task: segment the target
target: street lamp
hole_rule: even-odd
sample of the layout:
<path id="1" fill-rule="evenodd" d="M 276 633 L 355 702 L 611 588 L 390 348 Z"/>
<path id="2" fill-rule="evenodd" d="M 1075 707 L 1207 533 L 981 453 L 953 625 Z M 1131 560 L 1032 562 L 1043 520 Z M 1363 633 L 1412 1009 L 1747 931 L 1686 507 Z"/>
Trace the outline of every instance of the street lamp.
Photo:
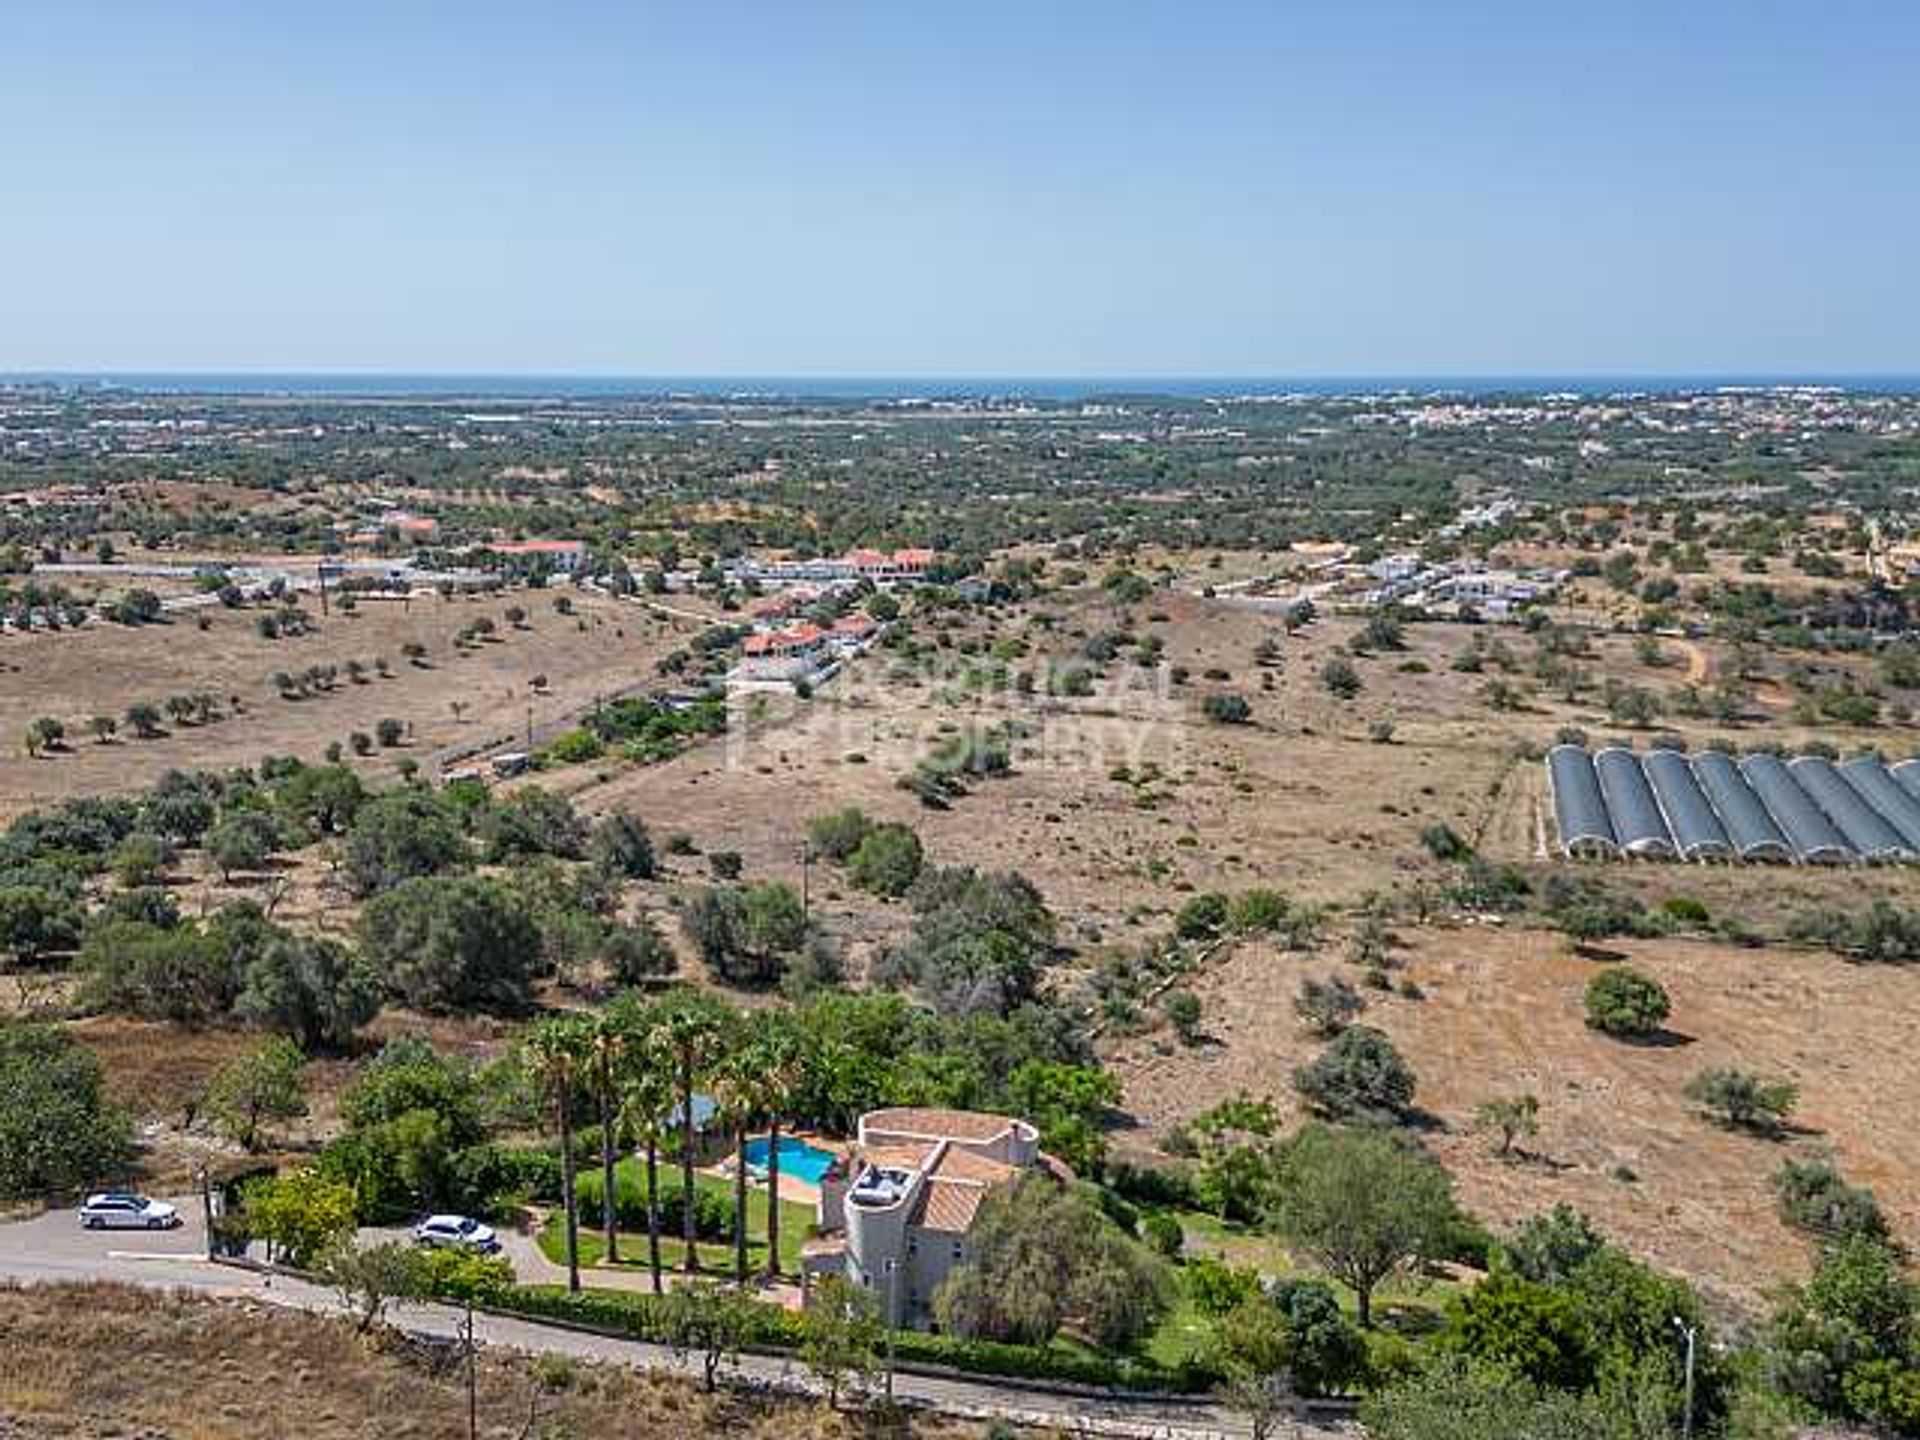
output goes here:
<path id="1" fill-rule="evenodd" d="M 1683 1427 L 1683 1440 L 1691 1440 L 1694 1408 L 1697 1327 L 1690 1326 L 1677 1316 L 1673 1316 L 1672 1323 L 1677 1332 L 1684 1338 L 1686 1346 L 1685 1373 L 1685 1403 Z"/>

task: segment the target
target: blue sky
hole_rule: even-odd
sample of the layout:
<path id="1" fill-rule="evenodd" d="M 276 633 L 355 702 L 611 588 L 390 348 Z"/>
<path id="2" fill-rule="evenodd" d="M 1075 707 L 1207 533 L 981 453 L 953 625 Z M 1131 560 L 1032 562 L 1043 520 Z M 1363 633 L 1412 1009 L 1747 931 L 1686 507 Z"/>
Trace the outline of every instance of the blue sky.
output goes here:
<path id="1" fill-rule="evenodd" d="M 0 29 L 0 369 L 311 369 L 639 374 L 1285 375 L 1920 371 L 1920 5 L 1907 0 L 1428 3 L 1046 3 L 584 3 L 17 3 Z"/>

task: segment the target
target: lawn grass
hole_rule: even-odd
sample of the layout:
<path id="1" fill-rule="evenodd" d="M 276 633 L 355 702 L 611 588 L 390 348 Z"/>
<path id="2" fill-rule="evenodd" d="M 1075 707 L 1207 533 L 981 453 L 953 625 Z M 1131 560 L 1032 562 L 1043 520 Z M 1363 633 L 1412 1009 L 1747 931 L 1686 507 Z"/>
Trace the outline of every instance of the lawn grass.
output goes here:
<path id="1" fill-rule="evenodd" d="M 1300 1264 L 1276 1236 L 1200 1211 L 1171 1210 L 1164 1212 L 1181 1224 L 1188 1255 L 1210 1255 L 1240 1266 L 1252 1265 L 1268 1278 L 1321 1279 L 1330 1285 L 1348 1319 L 1357 1319 L 1357 1299 L 1348 1287 L 1311 1266 Z M 1413 1338 L 1430 1332 L 1440 1324 L 1448 1301 L 1465 1287 L 1455 1281 L 1396 1275 L 1375 1290 L 1373 1307 L 1376 1329 Z M 1139 1353 L 1169 1368 L 1206 1354 L 1213 1342 L 1214 1320 L 1199 1309 L 1185 1287 L 1183 1275 L 1176 1270 L 1174 1296 L 1153 1329 L 1138 1345 Z"/>
<path id="2" fill-rule="evenodd" d="M 781 1203 L 781 1259 L 784 1272 L 798 1274 L 801 1249 L 817 1222 L 813 1206 L 785 1199 Z M 593 1170 L 592 1196 L 581 1199 L 579 1249 L 582 1266 L 601 1266 L 606 1246 L 599 1224 L 598 1169 Z M 749 1185 L 747 1196 L 749 1269 L 756 1272 L 766 1264 L 765 1240 L 769 1201 L 767 1190 Z M 731 1276 L 735 1264 L 732 1241 L 703 1241 L 696 1244 L 697 1265 L 704 1271 Z M 646 1233 L 622 1230 L 618 1232 L 620 1269 L 643 1270 L 649 1265 Z M 564 1217 L 556 1212 L 542 1228 L 537 1240 L 543 1253 L 555 1263 L 565 1264 Z M 616 1164 L 616 1188 L 640 1194 L 644 1183 L 642 1167 L 629 1157 Z M 734 1189 L 731 1180 L 695 1173 L 695 1190 L 720 1196 L 731 1210 Z M 662 1263 L 676 1269 L 683 1255 L 683 1244 L 676 1227 L 662 1231 Z M 679 1194 L 681 1181 L 678 1169 L 663 1168 L 660 1177 L 660 1200 Z"/>

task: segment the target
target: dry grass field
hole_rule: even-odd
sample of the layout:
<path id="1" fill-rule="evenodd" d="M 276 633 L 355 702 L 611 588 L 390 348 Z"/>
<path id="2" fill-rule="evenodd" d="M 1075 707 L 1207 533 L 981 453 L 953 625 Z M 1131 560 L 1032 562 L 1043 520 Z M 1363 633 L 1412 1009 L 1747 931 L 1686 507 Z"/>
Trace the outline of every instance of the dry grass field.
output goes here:
<path id="1" fill-rule="evenodd" d="M 0 1436 L 96 1440 L 111 1436 L 158 1440 L 235 1440 L 299 1436 L 309 1440 L 355 1440 L 375 1434 L 393 1440 L 455 1440 L 468 1434 L 464 1369 L 458 1356 L 388 1336 L 358 1337 L 351 1323 L 244 1301 L 213 1301 L 105 1286 L 0 1290 Z M 883 1427 L 813 1404 L 701 1392 L 694 1382 L 601 1366 L 483 1351 L 477 1377 L 479 1433 L 490 1440 L 556 1440 L 562 1436 L 639 1435 L 746 1440 L 823 1440 L 881 1435 L 949 1440 L 981 1434 L 980 1428 L 936 1419 Z"/>
<path id="2" fill-rule="evenodd" d="M 1911 1116 L 1920 1104 L 1920 1062 L 1912 1052 L 1910 1017 L 1920 1005 L 1920 975 L 1906 969 L 1854 966 L 1826 954 L 1673 940 L 1619 942 L 1617 947 L 1667 988 L 1675 1005 L 1667 1036 L 1653 1044 L 1630 1044 L 1589 1031 L 1582 1019 L 1581 992 L 1599 962 L 1577 956 L 1556 933 L 1482 926 L 1404 930 L 1406 971 L 1425 993 L 1418 1001 L 1371 992 L 1363 1021 L 1387 1032 L 1419 1077 L 1418 1105 L 1436 1122 L 1430 1141 L 1452 1171 L 1468 1206 L 1497 1227 L 1568 1201 L 1644 1258 L 1692 1276 L 1723 1299 L 1751 1305 L 1770 1284 L 1805 1273 L 1807 1247 L 1777 1220 L 1769 1179 L 1785 1158 L 1830 1154 L 1850 1177 L 1874 1188 L 1903 1239 L 1920 1243 L 1920 1160 L 1911 1147 Z M 1125 1081 L 1125 1106 L 1140 1124 L 1122 1145 L 1150 1151 L 1169 1127 L 1242 1090 L 1293 1108 L 1290 1073 L 1322 1048 L 1297 1022 L 1291 1002 L 1301 978 L 1342 968 L 1339 950 L 1303 955 L 1245 943 L 1192 984 L 1204 1006 L 1206 1042 L 1187 1049 L 1157 1035 L 1115 1043 L 1109 1057 Z M 1719 1064 L 1792 1079 L 1802 1090 L 1793 1130 L 1777 1141 L 1729 1132 L 1702 1118 L 1680 1092 L 1696 1071 Z M 1486 1099 L 1524 1093 L 1540 1097 L 1541 1132 L 1521 1159 L 1500 1161 L 1489 1138 L 1473 1132 L 1473 1110 Z"/>
<path id="3" fill-rule="evenodd" d="M 317 759 L 326 746 L 391 716 L 414 728 L 407 745 L 357 762 L 371 774 L 390 773 L 399 756 L 411 754 L 428 770 L 438 751 L 485 742 L 518 743 L 531 710 L 535 727 L 547 727 L 607 694 L 653 680 L 655 663 L 696 626 L 634 605 L 570 591 L 577 614 L 560 616 L 542 591 L 474 598 L 362 601 L 354 613 L 320 618 L 314 600 L 303 601 L 317 621 L 313 634 L 266 640 L 254 631 L 259 610 L 207 608 L 211 629 L 199 631 L 190 615 L 175 615 L 169 623 L 133 628 L 103 623 L 68 632 L 0 636 L 0 821 L 38 805 L 70 796 L 138 789 L 169 768 L 219 768 L 248 764 L 271 752 Z M 208 691 L 226 711 L 237 695 L 244 709 L 207 725 L 171 725 L 161 738 L 136 740 L 125 729 L 115 744 L 99 745 L 85 731 L 90 715 L 123 716 L 128 705 L 194 691 Z M 333 691 L 297 700 L 280 698 L 272 676 L 355 659 L 370 665 L 377 656 L 387 659 L 391 675 L 355 684 L 342 675 Z M 19 739 L 38 716 L 57 717 L 68 727 L 68 749 L 31 760 Z M 494 621 L 495 638 L 462 651 L 454 645 L 455 632 L 482 615 Z M 502 618 L 511 604 L 528 611 L 527 629 L 516 629 Z M 426 646 L 426 664 L 411 665 L 401 653 L 408 642 Z M 538 694 L 529 685 L 538 675 L 548 682 Z"/>

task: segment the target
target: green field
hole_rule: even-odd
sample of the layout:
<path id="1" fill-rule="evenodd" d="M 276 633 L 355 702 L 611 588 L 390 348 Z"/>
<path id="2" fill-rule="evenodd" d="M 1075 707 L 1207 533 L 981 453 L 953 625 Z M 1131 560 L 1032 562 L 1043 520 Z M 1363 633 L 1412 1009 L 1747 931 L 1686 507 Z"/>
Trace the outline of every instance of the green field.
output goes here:
<path id="1" fill-rule="evenodd" d="M 580 1264 L 589 1267 L 604 1266 L 605 1241 L 600 1226 L 599 1171 L 581 1175 Z M 784 1272 L 797 1275 L 802 1244 L 813 1231 L 816 1216 L 813 1206 L 786 1199 L 781 1200 L 781 1261 Z M 749 1185 L 747 1196 L 748 1263 L 751 1271 L 765 1268 L 769 1197 L 765 1189 Z M 730 1277 L 735 1262 L 732 1241 L 700 1241 L 696 1248 L 701 1270 Z M 617 1235 L 620 1257 L 617 1269 L 646 1270 L 648 1262 L 646 1233 L 621 1230 Z M 544 1225 L 537 1239 L 544 1254 L 556 1263 L 565 1264 L 564 1217 L 556 1212 Z M 644 1181 L 641 1165 L 629 1157 L 616 1165 L 616 1190 L 640 1195 Z M 733 1182 L 709 1175 L 695 1174 L 695 1190 L 719 1196 L 731 1210 L 733 1199 Z M 662 1264 L 677 1269 L 684 1252 L 678 1229 L 670 1224 L 662 1233 Z M 661 1203 L 680 1193 L 679 1170 L 663 1168 L 659 1179 Z"/>

